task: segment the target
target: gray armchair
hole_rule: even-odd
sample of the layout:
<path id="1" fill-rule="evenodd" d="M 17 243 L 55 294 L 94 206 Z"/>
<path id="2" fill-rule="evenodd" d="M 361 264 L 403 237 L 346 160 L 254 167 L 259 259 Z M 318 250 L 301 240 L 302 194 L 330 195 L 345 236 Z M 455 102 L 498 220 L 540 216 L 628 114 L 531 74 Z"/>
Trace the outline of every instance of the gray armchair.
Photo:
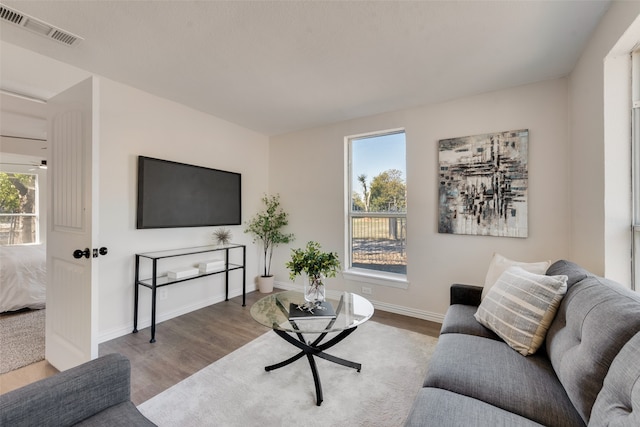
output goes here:
<path id="1" fill-rule="evenodd" d="M 16 427 L 21 426 L 71 426 L 75 425 L 90 426 L 155 426 L 142 415 L 130 399 L 130 361 L 122 355 L 113 353 L 7 393 L 0 396 L 0 425 Z"/>

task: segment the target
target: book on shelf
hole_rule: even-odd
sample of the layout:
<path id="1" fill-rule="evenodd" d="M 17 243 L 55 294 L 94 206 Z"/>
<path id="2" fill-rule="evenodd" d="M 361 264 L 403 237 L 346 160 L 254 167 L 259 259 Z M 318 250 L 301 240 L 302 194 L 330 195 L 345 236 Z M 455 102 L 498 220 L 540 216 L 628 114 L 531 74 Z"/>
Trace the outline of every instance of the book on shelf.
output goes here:
<path id="1" fill-rule="evenodd" d="M 221 271 L 225 269 L 225 261 L 223 260 L 209 260 L 211 261 L 200 262 L 199 265 L 199 272 L 202 273 L 208 273 L 216 271 Z"/>
<path id="2" fill-rule="evenodd" d="M 331 303 L 327 301 L 324 301 L 319 304 L 311 311 L 304 309 L 298 307 L 303 305 L 294 303 L 290 303 L 289 310 L 289 320 L 318 319 L 335 319 L 337 315 Z"/>
<path id="3" fill-rule="evenodd" d="M 199 271 L 197 268 L 183 268 L 177 269 L 167 271 L 167 275 L 168 279 L 172 280 L 176 280 L 183 279 L 189 277 L 198 275 Z"/>

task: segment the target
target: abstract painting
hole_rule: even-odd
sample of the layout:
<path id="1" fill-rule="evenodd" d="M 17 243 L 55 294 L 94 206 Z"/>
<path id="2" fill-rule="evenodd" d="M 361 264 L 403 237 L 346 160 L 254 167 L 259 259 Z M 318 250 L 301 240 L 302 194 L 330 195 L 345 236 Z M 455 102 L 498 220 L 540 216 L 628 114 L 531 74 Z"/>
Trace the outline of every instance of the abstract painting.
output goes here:
<path id="1" fill-rule="evenodd" d="M 529 133 L 528 129 L 519 130 L 439 140 L 439 204 L 438 233 L 527 238 L 528 234 L 528 139 Z"/>

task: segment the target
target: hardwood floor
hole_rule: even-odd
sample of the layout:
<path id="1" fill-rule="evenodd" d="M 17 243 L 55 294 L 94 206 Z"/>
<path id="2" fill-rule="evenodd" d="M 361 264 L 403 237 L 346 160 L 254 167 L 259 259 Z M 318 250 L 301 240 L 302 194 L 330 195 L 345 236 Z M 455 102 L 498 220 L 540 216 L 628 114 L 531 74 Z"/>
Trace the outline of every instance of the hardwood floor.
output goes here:
<path id="1" fill-rule="evenodd" d="M 54 374 L 59 371 L 45 360 L 20 368 L 0 375 L 0 394 L 2 394 L 18 388 Z"/>
<path id="2" fill-rule="evenodd" d="M 254 321 L 251 317 L 249 311 L 252 304 L 265 295 L 258 292 L 247 293 L 246 307 L 242 307 L 242 298 L 238 297 L 168 320 L 156 326 L 156 343 L 149 343 L 150 335 L 149 328 L 143 329 L 136 334 L 129 334 L 101 344 L 99 348 L 100 355 L 116 352 L 123 354 L 131 360 L 131 368 L 132 402 L 138 405 L 270 330 Z M 441 324 L 377 310 L 371 319 L 378 322 L 432 336 L 438 337 Z M 23 384 L 12 384 L 14 388 L 50 375 L 56 370 L 45 362 L 39 363 L 45 363 L 45 367 L 31 375 L 26 375 Z M 6 374 L 0 377 L 0 385 L 4 383 L 3 378 Z M 0 387 L 1 392 L 6 392 L 5 387 Z M 29 371 L 30 366 L 22 369 Z"/>

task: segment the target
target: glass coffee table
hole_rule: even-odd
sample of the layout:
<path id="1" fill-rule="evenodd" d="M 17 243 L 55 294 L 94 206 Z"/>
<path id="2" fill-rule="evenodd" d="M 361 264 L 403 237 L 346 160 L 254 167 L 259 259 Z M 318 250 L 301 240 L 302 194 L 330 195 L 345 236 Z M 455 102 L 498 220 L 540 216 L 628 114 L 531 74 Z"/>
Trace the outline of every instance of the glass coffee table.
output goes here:
<path id="1" fill-rule="evenodd" d="M 322 388 L 314 356 L 348 367 L 353 368 L 360 372 L 361 364 L 343 359 L 329 354 L 324 351 L 340 342 L 355 331 L 357 327 L 367 321 L 374 314 L 374 308 L 370 301 L 359 295 L 347 292 L 342 293 L 338 299 L 326 298 L 331 304 L 336 314 L 335 318 L 309 318 L 289 320 L 289 312 L 290 304 L 298 305 L 305 303 L 303 293 L 295 291 L 285 291 L 267 296 L 254 303 L 250 311 L 253 318 L 262 325 L 272 328 L 274 332 L 286 341 L 298 348 L 299 352 L 290 358 L 279 363 L 265 367 L 265 371 L 271 371 L 288 365 L 305 356 L 306 356 L 313 375 L 316 393 L 316 402 L 319 407 L 323 400 Z M 312 334 L 318 336 L 312 341 L 307 341 L 303 334 Z M 332 332 L 338 333 L 324 342 L 325 337 Z"/>

